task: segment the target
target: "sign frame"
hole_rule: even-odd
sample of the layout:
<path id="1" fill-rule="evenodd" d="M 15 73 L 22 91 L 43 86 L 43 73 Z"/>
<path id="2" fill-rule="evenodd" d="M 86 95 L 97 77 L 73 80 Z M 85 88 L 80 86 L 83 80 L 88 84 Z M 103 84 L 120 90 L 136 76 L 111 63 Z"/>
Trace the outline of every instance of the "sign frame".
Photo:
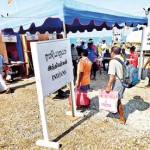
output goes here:
<path id="1" fill-rule="evenodd" d="M 66 85 L 67 82 L 70 82 L 71 88 L 71 96 L 72 112 L 68 112 L 65 114 L 70 115 L 72 115 L 72 117 L 76 117 L 75 116 L 79 117 L 83 117 L 83 113 L 77 112 L 76 109 L 75 95 L 74 90 L 73 71 L 72 61 L 71 54 L 70 41 L 69 39 L 61 39 L 57 40 L 51 40 L 39 42 L 31 42 L 31 49 L 33 61 L 37 89 L 38 99 L 40 111 L 42 125 L 44 140 L 39 140 L 35 143 L 40 146 L 41 146 L 54 148 L 59 149 L 60 147 L 59 143 L 49 141 L 49 135 L 48 131 L 46 114 L 45 107 L 45 97 L 48 96 L 48 93 L 43 87 L 43 82 L 45 86 L 48 82 L 45 83 L 43 76 L 44 75 L 42 71 L 44 70 L 45 76 L 44 78 L 49 77 L 49 74 L 47 70 L 45 73 L 45 67 L 43 67 L 41 68 L 41 63 L 42 63 L 42 65 L 45 65 L 47 61 L 49 66 L 49 63 L 53 63 L 55 59 L 51 59 L 50 55 L 48 55 L 48 61 L 47 59 L 43 60 L 46 62 L 41 62 L 43 58 L 45 57 L 44 53 L 51 52 L 51 51 L 50 47 L 54 48 L 55 55 L 52 56 L 56 56 L 56 51 L 58 47 L 54 47 L 60 44 L 62 49 L 65 50 L 62 48 L 66 47 L 66 53 L 64 51 L 61 51 L 62 56 L 68 60 L 69 59 L 71 59 L 70 61 L 67 61 L 68 63 L 67 69 L 69 69 L 65 71 L 69 73 L 66 75 L 71 75 L 71 77 L 68 76 L 66 82 L 62 83 L 61 87 L 62 86 Z M 52 93 L 61 88 L 60 85 L 59 87 L 52 90 L 49 93 Z M 38 44 L 43 44 L 43 46 L 39 47 Z M 47 43 L 48 44 L 47 46 L 49 47 L 45 48 L 44 47 Z M 62 66 L 62 69 L 66 65 L 64 61 L 64 66 Z M 59 59 L 58 54 L 56 58 L 57 59 Z M 66 54 L 67 54 L 68 57 L 66 58 L 65 55 Z M 58 66 L 58 70 L 60 69 Z M 54 70 L 51 71 L 55 71 L 55 68 Z M 50 62 L 49 60 L 50 58 Z"/>

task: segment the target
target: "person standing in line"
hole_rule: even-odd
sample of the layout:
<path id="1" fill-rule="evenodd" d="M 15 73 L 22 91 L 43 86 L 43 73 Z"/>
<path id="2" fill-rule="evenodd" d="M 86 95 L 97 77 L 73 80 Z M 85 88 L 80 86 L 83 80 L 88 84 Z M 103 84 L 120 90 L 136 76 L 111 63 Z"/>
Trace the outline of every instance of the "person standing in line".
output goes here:
<path id="1" fill-rule="evenodd" d="M 111 58 L 110 53 L 108 49 L 106 49 L 104 54 L 103 57 L 102 63 L 103 65 L 103 69 L 104 71 L 108 71 L 108 70 L 109 66 L 108 68 L 109 64 Z M 107 63 L 108 64 L 107 68 L 106 68 L 105 64 Z"/>
<path id="2" fill-rule="evenodd" d="M 85 49 L 85 42 L 83 41 L 81 41 L 81 45 L 76 47 L 78 55 L 79 56 L 81 56 L 82 51 Z"/>
<path id="3" fill-rule="evenodd" d="M 111 57 L 112 59 L 109 64 L 109 68 L 108 72 L 109 76 L 109 80 L 106 87 L 106 91 L 108 94 L 111 90 L 118 91 L 118 111 L 120 116 L 120 120 L 119 121 L 124 124 L 125 124 L 125 120 L 124 116 L 123 107 L 121 101 L 121 100 L 123 97 L 123 96 L 125 89 L 120 80 L 121 79 L 123 78 L 123 69 L 122 64 L 118 61 L 112 58 L 116 58 L 115 57 L 123 61 L 124 61 L 123 57 L 120 56 L 120 48 L 116 46 L 114 46 L 113 48 L 112 46 L 111 53 Z"/>
<path id="4" fill-rule="evenodd" d="M 85 48 L 85 43 L 86 42 L 82 41 L 81 42 L 80 48 L 84 50 Z"/>
<path id="5" fill-rule="evenodd" d="M 138 65 L 138 55 L 135 51 L 136 47 L 134 46 L 133 45 L 130 49 L 130 53 L 131 53 L 129 56 L 129 63 L 133 65 L 135 67 L 139 66 Z"/>
<path id="6" fill-rule="evenodd" d="M 88 51 L 84 50 L 83 50 L 81 54 L 81 58 L 82 57 L 79 62 L 78 65 L 77 70 L 77 74 L 76 87 L 77 89 L 80 88 L 82 92 L 87 92 L 88 88 L 89 90 L 90 80 L 90 75 L 91 71 L 92 63 L 88 58 Z"/>
<path id="7" fill-rule="evenodd" d="M 74 44 L 71 44 L 71 50 L 72 60 L 74 68 L 74 76 L 78 75 L 77 74 L 77 64 L 78 56 L 77 49 L 76 49 Z"/>
<path id="8" fill-rule="evenodd" d="M 150 56 L 145 64 L 143 69 L 145 70 L 148 64 L 148 70 L 147 75 L 148 79 L 149 77 L 148 84 L 146 87 L 150 88 Z"/>
<path id="9" fill-rule="evenodd" d="M 88 42 L 88 48 L 86 49 L 88 52 L 88 58 L 92 63 L 91 76 L 93 74 L 94 77 L 93 80 L 96 80 L 96 76 L 97 66 L 96 61 L 95 63 L 94 58 L 98 56 L 98 53 L 94 51 L 93 46 L 93 42 L 94 41 L 90 40 Z"/>

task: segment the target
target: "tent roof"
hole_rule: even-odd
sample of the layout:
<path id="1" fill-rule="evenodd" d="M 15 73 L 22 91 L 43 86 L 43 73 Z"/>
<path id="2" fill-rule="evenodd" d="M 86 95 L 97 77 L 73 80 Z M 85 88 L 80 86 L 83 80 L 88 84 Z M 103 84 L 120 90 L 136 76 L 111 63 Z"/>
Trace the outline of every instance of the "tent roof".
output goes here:
<path id="1" fill-rule="evenodd" d="M 139 31 L 134 31 L 129 34 L 126 39 L 126 42 L 135 43 L 141 43 L 142 37 L 142 30 L 137 30 Z"/>
<path id="2" fill-rule="evenodd" d="M 62 21 L 66 22 L 67 34 L 69 31 L 74 32 L 78 32 L 76 31 L 84 32 L 85 30 L 90 31 L 94 29 L 98 30 L 99 31 L 105 28 L 108 30 L 112 29 L 114 25 L 119 28 L 122 28 L 121 24 L 124 23 L 129 26 L 135 26 L 138 24 L 143 24 L 147 23 L 147 19 L 146 17 L 142 17 L 134 16 L 118 12 L 113 11 L 99 7 L 97 7 L 77 2 L 74 0 L 69 1 L 67 0 L 46 0 L 44 1 L 43 1 L 39 4 L 31 7 L 26 10 L 23 10 L 19 12 L 13 14 L 7 17 L 1 18 L 0 19 L 0 27 L 1 29 L 8 28 L 12 28 L 16 31 L 19 31 L 19 33 L 23 33 L 27 32 L 34 33 L 37 31 L 43 33 L 47 31 L 51 32 L 56 31 L 59 33 L 64 30 L 63 29 L 63 25 Z"/>

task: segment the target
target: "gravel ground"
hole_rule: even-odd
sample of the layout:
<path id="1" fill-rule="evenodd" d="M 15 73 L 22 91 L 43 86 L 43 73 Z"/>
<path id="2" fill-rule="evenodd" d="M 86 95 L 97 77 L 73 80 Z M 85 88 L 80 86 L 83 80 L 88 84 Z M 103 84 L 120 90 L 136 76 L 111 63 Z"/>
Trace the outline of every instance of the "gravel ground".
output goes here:
<path id="1" fill-rule="evenodd" d="M 104 111 L 99 111 L 98 96 L 98 88 L 105 88 L 108 80 L 108 75 L 103 72 L 101 76 L 97 71 L 97 81 L 92 81 L 91 85 L 94 89 L 93 91 L 88 93 L 88 94 L 91 99 L 91 103 L 88 108 L 82 107 L 77 108 L 84 112 L 85 116 L 74 121 L 69 120 L 65 115 L 66 111 L 71 109 L 68 103 L 67 99 L 61 100 L 53 100 L 55 93 L 46 98 L 45 102 L 46 104 L 46 110 L 48 126 L 51 141 L 56 141 L 62 145 L 60 149 L 63 150 L 150 150 L 150 88 L 144 88 L 148 80 L 142 81 L 136 86 L 132 88 L 125 91 L 124 100 L 122 100 L 126 121 L 125 125 L 120 124 L 113 121 L 113 117 L 118 117 L 118 113 L 114 115 L 108 112 Z M 16 81 L 16 82 L 9 85 L 8 86 L 17 88 L 13 94 L 1 94 L 0 97 L 0 149 L 9 150 L 7 149 L 16 150 L 45 150 L 49 148 L 37 147 L 35 143 L 38 139 L 43 139 L 41 123 L 35 83 L 35 77 L 30 78 Z M 68 91 L 69 87 L 63 90 Z"/>

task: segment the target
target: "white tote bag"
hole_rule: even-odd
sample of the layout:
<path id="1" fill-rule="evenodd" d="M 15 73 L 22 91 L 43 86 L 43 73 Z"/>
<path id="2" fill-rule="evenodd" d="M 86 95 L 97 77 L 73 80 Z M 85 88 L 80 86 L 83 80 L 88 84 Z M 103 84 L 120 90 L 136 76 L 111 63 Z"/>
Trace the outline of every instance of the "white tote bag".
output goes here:
<path id="1" fill-rule="evenodd" d="M 102 89 L 100 89 L 99 92 L 99 108 L 100 110 L 104 110 L 114 113 L 118 112 L 117 105 L 118 107 L 118 92 L 116 91 L 111 91 L 108 93 L 106 93 L 106 91 Z"/>
<path id="2" fill-rule="evenodd" d="M 2 74 L 0 74 L 0 92 L 2 92 L 7 89 L 7 87 L 4 80 L 3 79 Z"/>

